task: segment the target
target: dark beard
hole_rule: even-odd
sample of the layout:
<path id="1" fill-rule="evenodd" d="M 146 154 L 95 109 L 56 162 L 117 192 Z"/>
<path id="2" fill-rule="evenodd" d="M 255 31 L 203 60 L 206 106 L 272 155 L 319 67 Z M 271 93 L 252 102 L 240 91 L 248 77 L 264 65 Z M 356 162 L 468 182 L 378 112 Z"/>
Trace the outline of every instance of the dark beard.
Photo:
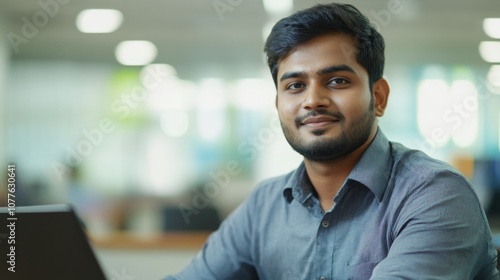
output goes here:
<path id="1" fill-rule="evenodd" d="M 307 116 L 322 115 L 329 115 L 338 119 L 341 127 L 341 133 L 337 138 L 323 139 L 319 139 L 309 144 L 303 143 L 299 136 L 295 135 L 282 123 L 282 126 L 285 137 L 292 148 L 307 159 L 314 161 L 322 162 L 335 161 L 340 159 L 351 153 L 365 143 L 370 136 L 375 117 L 373 106 L 374 105 L 370 104 L 370 109 L 353 121 L 353 125 L 349 128 L 346 127 L 344 116 L 339 113 L 335 113 L 324 110 L 311 111 Z M 319 129 L 311 132 L 318 136 L 324 135 L 325 130 Z M 301 122 L 306 116 L 295 119 L 297 129 L 301 126 Z"/>

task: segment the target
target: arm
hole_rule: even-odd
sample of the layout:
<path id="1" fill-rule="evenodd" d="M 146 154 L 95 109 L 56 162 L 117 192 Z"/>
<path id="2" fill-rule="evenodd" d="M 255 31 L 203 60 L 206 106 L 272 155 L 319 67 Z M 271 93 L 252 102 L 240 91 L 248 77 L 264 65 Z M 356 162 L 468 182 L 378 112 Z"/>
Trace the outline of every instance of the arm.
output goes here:
<path id="1" fill-rule="evenodd" d="M 484 279 L 498 279 L 498 271 L 496 271 L 496 252 L 491 242 L 491 237 L 486 219 L 480 204 L 472 189 L 464 179 L 453 173 L 446 171 L 439 174 L 433 178 L 427 178 L 425 183 L 407 196 L 408 200 L 402 203 L 396 226 L 392 233 L 393 239 L 387 258 L 380 262 L 374 270 L 371 279 Z"/>
<path id="2" fill-rule="evenodd" d="M 251 247 L 251 230 L 252 218 L 251 214 L 258 211 L 251 206 L 252 197 L 251 197 L 241 205 L 223 222 L 218 230 L 211 235 L 201 250 L 197 255 L 183 271 L 176 275 L 167 277 L 165 280 L 190 280 L 194 279 L 201 280 L 228 279 L 258 279 L 255 269 L 252 264 Z"/>

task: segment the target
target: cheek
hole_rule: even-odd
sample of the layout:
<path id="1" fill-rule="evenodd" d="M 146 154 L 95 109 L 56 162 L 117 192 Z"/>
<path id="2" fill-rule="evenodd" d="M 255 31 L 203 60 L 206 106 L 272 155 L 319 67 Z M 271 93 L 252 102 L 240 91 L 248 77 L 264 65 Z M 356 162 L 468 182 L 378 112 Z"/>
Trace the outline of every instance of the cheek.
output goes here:
<path id="1" fill-rule="evenodd" d="M 277 109 L 281 119 L 294 119 L 297 111 L 297 106 L 293 104 L 296 104 L 290 100 L 283 100 L 282 98 L 277 100 Z"/>
<path id="2" fill-rule="evenodd" d="M 351 119 L 369 110 L 371 100 L 369 94 L 365 94 L 361 95 L 357 94 L 359 95 L 344 96 L 341 98 L 336 98 L 335 102 L 343 115 L 348 119 Z"/>

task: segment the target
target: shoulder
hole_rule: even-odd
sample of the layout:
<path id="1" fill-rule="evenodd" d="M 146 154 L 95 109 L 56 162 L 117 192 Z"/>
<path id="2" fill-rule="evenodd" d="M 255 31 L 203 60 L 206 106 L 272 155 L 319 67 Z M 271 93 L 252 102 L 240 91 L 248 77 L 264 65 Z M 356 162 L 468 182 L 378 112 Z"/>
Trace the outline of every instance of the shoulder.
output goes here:
<path id="1" fill-rule="evenodd" d="M 393 176 L 397 179 L 411 180 L 416 185 L 431 183 L 436 179 L 441 178 L 446 178 L 446 180 L 455 185 L 462 185 L 471 188 L 470 184 L 466 177 L 448 163 L 431 157 L 420 150 L 412 150 L 398 143 L 391 142 L 391 150 L 393 161 Z"/>
<path id="2" fill-rule="evenodd" d="M 408 210 L 411 216 L 419 212 L 415 210 L 444 212 L 456 211 L 456 213 L 468 213 L 475 219 L 483 220 L 482 207 L 472 186 L 468 179 L 448 163 L 433 158 L 420 151 L 406 148 L 399 144 L 392 144 L 393 162 L 391 176 L 386 193 L 386 197 L 391 203 L 395 203 L 394 207 L 401 211 Z"/>
<path id="3" fill-rule="evenodd" d="M 395 210 L 402 221 L 422 219 L 435 222 L 444 219 L 458 221 L 472 225 L 478 230 L 485 227 L 486 221 L 482 207 L 472 186 L 467 178 L 449 164 L 433 158 L 418 150 L 412 150 L 396 143 L 391 143 L 394 163 L 390 181 L 386 194 L 387 202 L 391 204 L 391 209 Z"/>

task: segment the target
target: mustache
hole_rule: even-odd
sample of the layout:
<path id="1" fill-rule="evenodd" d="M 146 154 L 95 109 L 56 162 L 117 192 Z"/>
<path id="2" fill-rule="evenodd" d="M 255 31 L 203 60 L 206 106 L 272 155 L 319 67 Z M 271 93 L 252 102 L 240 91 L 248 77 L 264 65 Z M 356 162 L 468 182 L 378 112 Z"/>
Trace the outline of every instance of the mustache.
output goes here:
<path id="1" fill-rule="evenodd" d="M 332 117 L 339 120 L 339 121 L 343 122 L 345 118 L 344 117 L 340 112 L 332 112 L 325 109 L 321 109 L 317 110 L 313 110 L 309 111 L 306 115 L 296 117 L 295 122 L 296 126 L 299 127 L 306 118 L 313 117 L 321 115 L 324 115 Z"/>

